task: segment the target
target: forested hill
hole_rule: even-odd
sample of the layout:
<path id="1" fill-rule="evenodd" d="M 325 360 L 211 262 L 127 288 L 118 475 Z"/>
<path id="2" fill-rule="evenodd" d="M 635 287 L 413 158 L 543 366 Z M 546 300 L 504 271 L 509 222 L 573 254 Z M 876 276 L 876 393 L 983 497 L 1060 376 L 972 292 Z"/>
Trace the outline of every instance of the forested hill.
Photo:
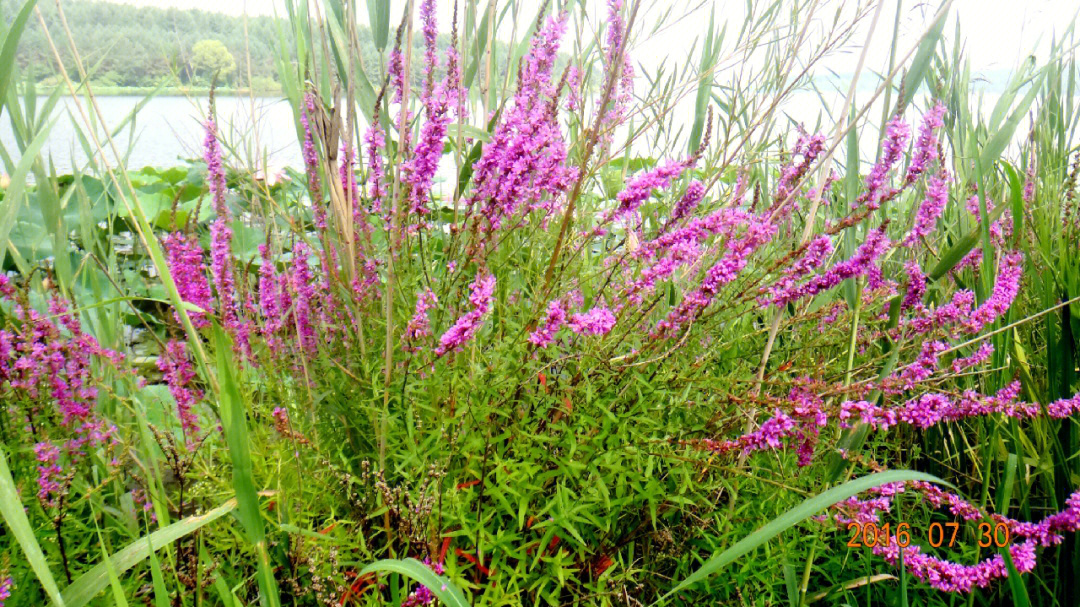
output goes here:
<path id="1" fill-rule="evenodd" d="M 243 18 L 195 10 L 166 9 L 77 0 L 66 0 L 63 4 L 66 20 L 84 62 L 89 66 L 96 66 L 92 81 L 107 86 L 153 86 L 176 73 L 181 79 L 179 84 L 192 84 L 202 77 L 193 66 L 193 47 L 202 40 L 216 40 L 222 42 L 237 66 L 226 77 L 233 80 L 244 64 L 245 50 Z M 253 76 L 276 79 L 274 58 L 277 33 L 271 17 L 248 17 L 248 45 Z M 55 73 L 55 67 L 47 39 L 37 19 L 31 18 L 23 35 L 16 57 L 20 68 L 43 79 Z M 52 2 L 38 2 L 44 18 L 69 70 L 73 71 L 74 65 L 64 40 L 56 4 Z M 9 22 L 21 5 L 23 0 L 0 0 L 5 20 Z"/>
<path id="2" fill-rule="evenodd" d="M 276 60 L 278 33 L 273 16 L 248 17 L 246 45 L 243 18 L 197 10 L 167 9 L 81 0 L 63 0 L 64 13 L 84 63 L 94 68 L 91 83 L 107 87 L 153 87 L 165 81 L 171 85 L 206 85 L 215 70 L 226 85 L 246 85 L 246 53 L 250 53 L 252 81 L 256 88 L 266 90 L 276 88 Z M 20 69 L 45 85 L 55 84 L 57 79 L 52 53 L 38 19 L 31 18 L 19 46 L 17 61 Z M 55 3 L 42 1 L 39 5 L 55 42 L 59 45 L 70 74 L 75 72 Z M 368 29 L 362 27 L 359 32 L 365 63 L 370 70 L 377 70 L 378 58 Z M 0 8 L 5 22 L 10 22 L 24 0 L 0 0 Z M 440 47 L 449 44 L 449 36 L 439 36 Z M 419 62 L 422 52 L 413 52 L 414 61 Z M 417 36 L 414 42 L 419 48 L 423 38 Z M 412 74 L 421 74 L 418 62 Z"/>

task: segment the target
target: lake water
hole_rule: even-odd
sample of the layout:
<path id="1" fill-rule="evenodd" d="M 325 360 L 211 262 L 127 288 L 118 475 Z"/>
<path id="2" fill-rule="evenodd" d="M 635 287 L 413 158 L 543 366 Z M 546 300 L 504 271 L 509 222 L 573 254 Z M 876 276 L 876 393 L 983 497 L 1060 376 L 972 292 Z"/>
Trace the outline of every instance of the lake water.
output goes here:
<path id="1" fill-rule="evenodd" d="M 120 154 L 127 157 L 129 168 L 174 166 L 184 159 L 202 157 L 203 123 L 208 100 L 161 95 L 152 99 L 139 110 L 133 123 L 129 123 L 114 139 Z M 284 166 L 303 166 L 291 108 L 285 100 L 277 98 L 218 97 L 216 101 L 220 135 L 226 147 L 235 146 L 242 163 L 260 167 L 264 158 L 271 173 Z M 43 153 L 54 163 L 59 174 L 70 173 L 73 167 L 86 167 L 87 157 L 78 138 L 76 125 L 84 126 L 74 99 L 64 96 L 53 112 L 54 123 Z M 124 121 L 144 96 L 103 96 L 97 98 L 106 125 L 113 129 Z M 0 141 L 8 151 L 17 150 L 9 119 L 4 115 L 0 123 Z M 39 98 L 39 108 L 46 98 Z M 108 159 L 114 162 L 110 151 Z M 103 147 L 109 148 L 102 138 Z"/>
<path id="2" fill-rule="evenodd" d="M 303 163 L 291 109 L 287 102 L 281 98 L 218 97 L 216 101 L 220 135 L 232 165 L 262 168 L 264 161 L 269 174 L 273 174 L 286 166 L 301 168 Z M 207 102 L 205 98 L 161 96 L 150 99 L 137 114 L 136 119 L 118 134 L 115 141 L 129 168 L 174 166 L 184 159 L 201 157 L 204 134 L 203 123 Z M 55 122 L 44 150 L 60 174 L 70 173 L 73 167 L 84 168 L 88 160 L 77 136 L 76 122 L 82 123 L 74 99 L 63 97 L 53 112 Z M 823 106 L 840 107 L 844 97 L 840 91 L 820 98 L 813 92 L 798 91 L 781 107 L 780 130 L 794 133 L 794 124 L 803 123 L 812 131 L 821 117 Z M 112 129 L 120 124 L 144 98 L 140 96 L 104 96 L 97 99 L 107 124 Z M 860 153 L 865 159 L 874 157 L 877 138 L 866 132 L 875 128 L 881 114 L 879 99 L 867 115 L 871 124 L 860 126 Z M 675 125 L 688 131 L 693 114 L 693 96 L 685 96 L 675 107 Z M 7 116 L 0 118 L 0 141 L 10 153 L 17 149 Z M 436 181 L 452 180 L 456 173 L 450 157 L 444 157 Z M 986 115 L 996 100 L 997 95 L 987 95 L 974 105 Z M 831 119 L 825 117 L 820 131 L 832 135 Z M 650 155 L 651 149 L 635 149 L 648 143 L 642 138 L 635 147 L 634 153 Z M 907 118 L 918 124 L 918 111 L 908 111 Z"/>

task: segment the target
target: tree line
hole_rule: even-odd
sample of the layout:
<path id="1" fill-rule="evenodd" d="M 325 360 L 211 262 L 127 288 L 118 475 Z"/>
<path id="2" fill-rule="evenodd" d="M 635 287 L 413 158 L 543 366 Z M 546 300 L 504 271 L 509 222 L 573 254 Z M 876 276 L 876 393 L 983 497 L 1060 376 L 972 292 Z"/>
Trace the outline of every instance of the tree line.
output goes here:
<path id="1" fill-rule="evenodd" d="M 246 37 L 242 17 L 191 9 L 143 7 L 88 0 L 64 0 L 64 15 L 84 64 L 91 69 L 91 84 L 108 87 L 152 87 L 160 85 L 206 86 L 216 74 L 218 84 L 246 87 L 249 83 L 247 69 L 250 55 L 251 85 L 262 90 L 277 88 L 278 28 L 272 16 L 248 16 Z M 19 44 L 16 62 L 23 76 L 46 87 L 59 84 L 59 77 L 48 39 L 37 19 L 31 19 Z M 63 39 L 63 27 L 55 2 L 39 2 L 42 14 L 69 74 L 77 74 L 75 62 Z M 361 26 L 358 31 L 365 67 L 374 82 L 378 79 L 380 57 L 375 48 L 369 29 Z M 24 0 L 0 0 L 0 14 L 7 23 L 14 17 Z M 416 36 L 412 76 L 420 83 L 421 37 Z M 497 43 L 496 58 L 500 75 L 505 73 L 506 46 Z M 449 36 L 441 35 L 438 44 L 445 49 L 450 43 Z"/>

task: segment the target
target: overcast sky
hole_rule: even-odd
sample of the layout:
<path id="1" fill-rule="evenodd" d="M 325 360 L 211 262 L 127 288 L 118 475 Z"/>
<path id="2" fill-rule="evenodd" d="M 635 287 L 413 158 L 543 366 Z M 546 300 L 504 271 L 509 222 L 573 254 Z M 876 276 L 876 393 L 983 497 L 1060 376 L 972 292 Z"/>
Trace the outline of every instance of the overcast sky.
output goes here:
<path id="1" fill-rule="evenodd" d="M 955 0 L 954 13 L 959 19 L 973 68 L 978 71 L 1010 69 L 1041 40 L 1045 45 L 1056 32 L 1058 36 L 1075 15 L 1078 7 L 1077 0 Z M 264 15 L 273 14 L 275 8 L 281 10 L 282 0 L 108 0 L 130 4 L 197 9 L 240 15 L 244 13 Z M 700 35 L 709 15 L 706 7 L 699 18 L 684 19 L 678 26 L 666 31 L 660 40 L 638 41 L 635 57 L 654 56 L 657 50 L 679 53 L 679 46 Z M 912 0 L 902 0 L 903 4 L 901 23 L 902 35 L 914 41 L 926 27 L 937 3 Z M 887 33 L 877 38 L 869 58 L 870 64 L 887 62 L 889 41 Z M 713 0 L 718 16 L 742 11 L 743 0 Z M 882 0 L 886 2 L 878 30 L 888 32 L 895 12 L 896 0 Z M 445 23 L 454 0 L 437 0 Z M 392 0 L 393 15 L 400 15 L 406 0 Z M 645 0 L 653 12 L 667 2 Z M 946 28 L 946 36 L 951 36 L 955 30 L 951 25 Z M 526 4 L 539 4 L 539 0 L 526 0 Z M 827 4 L 837 0 L 825 0 Z M 590 5 L 598 2 L 590 0 Z"/>

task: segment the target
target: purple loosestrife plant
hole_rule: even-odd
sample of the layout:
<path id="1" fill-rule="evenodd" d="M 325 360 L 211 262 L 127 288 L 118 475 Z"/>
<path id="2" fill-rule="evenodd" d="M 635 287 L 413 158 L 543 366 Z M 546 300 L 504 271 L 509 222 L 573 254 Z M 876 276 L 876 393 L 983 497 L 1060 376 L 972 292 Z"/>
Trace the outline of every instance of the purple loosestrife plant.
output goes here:
<path id="1" fill-rule="evenodd" d="M 686 161 L 675 161 L 664 164 L 635 177 L 616 197 L 617 203 L 613 215 L 614 219 L 621 219 L 636 212 L 643 202 L 649 198 L 653 190 L 665 189 L 686 170 L 693 165 L 693 160 Z"/>
<path id="2" fill-rule="evenodd" d="M 682 219 L 692 212 L 703 199 L 705 195 L 706 187 L 699 180 L 694 180 L 689 183 L 683 196 L 676 205 L 672 213 L 669 221 L 673 223 Z"/>
<path id="3" fill-rule="evenodd" d="M 430 213 L 426 205 L 442 153 L 452 106 L 457 109 L 460 120 L 462 111 L 460 84 L 459 61 L 456 50 L 452 46 L 447 52 L 447 80 L 434 85 L 433 80 L 438 61 L 437 56 L 435 6 L 434 0 L 425 0 L 421 5 L 420 9 L 425 47 L 424 60 L 424 75 L 427 83 L 421 97 L 421 102 L 425 109 L 426 121 L 423 126 L 413 154 L 401 165 L 402 181 L 408 185 L 409 210 L 412 216 L 419 217 Z"/>
<path id="4" fill-rule="evenodd" d="M 998 481 L 969 471 L 999 469 L 981 453 L 1002 451 L 955 446 L 1003 422 L 1022 434 L 1072 425 L 1080 411 L 1080 397 L 1040 365 L 1043 348 L 1026 348 L 1032 334 L 1068 326 L 1068 304 L 1035 315 L 1021 289 L 1039 280 L 1055 290 L 1052 253 L 1027 254 L 1032 222 L 1012 234 L 1012 206 L 999 197 L 988 250 L 968 251 L 971 223 L 989 222 L 971 196 L 968 161 L 943 142 L 944 105 L 926 111 L 915 138 L 901 114 L 889 117 L 877 163 L 838 158 L 850 180 L 826 166 L 845 148 L 798 127 L 778 154 L 770 116 L 751 129 L 729 120 L 688 157 L 667 154 L 684 143 L 666 121 L 672 104 L 650 91 L 636 107 L 633 62 L 626 51 L 644 14 L 636 1 L 606 0 L 600 24 L 575 3 L 544 4 L 527 42 L 478 48 L 479 31 L 441 51 L 434 0 L 420 0 L 417 27 L 403 22 L 386 64 L 361 66 L 386 78 L 364 84 L 352 46 L 351 11 L 317 23 L 328 44 L 288 63 L 304 175 L 292 183 L 260 183 L 237 171 L 229 181 L 215 122 L 207 122 L 205 148 L 212 221 L 162 236 L 167 265 L 198 329 L 220 322 L 240 353 L 213 351 L 220 342 L 201 330 L 185 342 L 168 309 L 139 333 L 162 347 L 155 364 L 126 363 L 83 331 L 121 304 L 86 304 L 84 272 L 73 282 L 41 263 L 19 290 L 0 272 L 0 430 L 6 447 L 24 456 L 13 467 L 35 529 L 60 534 L 63 513 L 103 513 L 102 540 L 121 543 L 144 523 L 149 490 L 160 513 L 186 521 L 234 495 L 265 524 L 287 521 L 305 533 L 280 534 L 273 563 L 233 558 L 238 595 L 264 597 L 277 584 L 295 604 L 391 600 L 407 605 L 431 605 L 442 590 L 354 574 L 341 566 L 392 555 L 466 583 L 474 602 L 589 603 L 610 594 L 656 603 L 708 546 L 727 545 L 826 485 L 838 457 L 852 477 L 889 468 L 918 469 L 941 454 L 957 493 L 923 483 L 889 483 L 842 501 L 817 520 L 826 525 L 888 521 L 902 506 L 913 527 L 924 514 L 1005 525 L 1015 539 L 1010 547 L 965 563 L 947 548 L 878 546 L 859 555 L 872 567 L 902 567 L 928 591 L 975 592 L 1008 576 L 1006 553 L 1021 573 L 1051 570 L 1039 557 L 1080 530 L 1080 493 L 1028 483 L 1020 506 L 996 514 L 960 496 Z M 202 548 L 217 562 L 235 553 L 235 528 L 209 524 L 175 543 L 174 578 L 197 591 Z M 136 440 L 147 398 L 167 391 L 175 402 L 153 418 L 161 453 Z M 238 393 L 247 433 L 215 432 L 218 404 Z M 688 605 L 735 601 L 731 583 L 679 590 Z M 612 192 L 613 140 L 627 132 L 625 185 Z M 823 583 L 846 579 L 843 559 L 810 559 Z M 493 36 L 502 26 L 469 7 L 464 22 Z M 1007 192 L 997 165 L 985 168 L 989 193 Z M 440 167 L 457 168 L 446 198 L 437 189 Z M 77 558 L 98 561 L 97 542 L 81 538 Z M 774 554 L 759 550 L 754 566 L 766 573 L 779 564 Z M 779 585 L 764 574 L 746 582 L 746 594 Z M 479 89 L 470 97 L 485 114 L 469 118 L 465 77 Z M 129 302 L 141 320 L 154 312 L 147 297 Z M 1033 173 L 1026 180 L 1054 194 L 1058 183 Z M 172 477 L 154 478 L 147 463 L 167 463 Z M 45 285 L 78 295 L 78 311 Z M 574 31 L 595 33 L 591 44 L 563 39 Z M 810 537 L 788 547 L 792 556 L 818 544 Z M 879 584 L 858 589 L 874 598 L 893 591 Z M 353 222 L 339 216 L 342 188 Z M 0 562 L 0 602 L 7 591 Z"/>
<path id="5" fill-rule="evenodd" d="M 913 227 L 904 240 L 904 246 L 910 246 L 920 239 L 934 231 L 937 221 L 941 216 L 948 201 L 948 187 L 944 177 L 931 177 L 929 181 L 925 198 L 918 208 Z"/>
<path id="6" fill-rule="evenodd" d="M 542 325 L 530 334 L 528 338 L 529 342 L 538 347 L 545 348 L 553 342 L 557 333 L 561 327 L 565 325 L 567 320 L 567 314 L 561 301 L 556 300 L 550 302 L 547 308 L 545 319 Z"/>
<path id="7" fill-rule="evenodd" d="M 616 325 L 616 319 L 614 315 L 605 305 L 602 304 L 594 307 L 585 313 L 576 313 L 572 315 L 568 323 L 571 330 L 580 335 L 591 335 L 598 336 L 607 334 Z"/>
<path id="8" fill-rule="evenodd" d="M 315 113 L 316 103 L 315 95 L 308 91 L 304 96 L 300 118 L 304 136 L 302 147 L 302 153 L 307 174 L 309 194 L 311 198 L 313 217 L 317 228 L 326 229 L 326 211 L 323 205 L 321 183 L 319 172 L 319 162 L 310 120 L 310 116 Z"/>
<path id="9" fill-rule="evenodd" d="M 906 147 L 910 136 L 910 126 L 902 120 L 901 116 L 897 115 L 888 123 L 885 137 L 882 143 L 881 157 L 871 170 L 866 179 L 864 194 L 859 196 L 858 202 L 864 204 L 871 209 L 879 208 L 883 199 L 891 196 L 888 179 L 893 168 L 901 158 Z"/>
<path id="10" fill-rule="evenodd" d="M 650 335 L 655 338 L 667 338 L 672 336 L 697 318 L 705 309 L 711 305 L 722 288 L 735 280 L 746 266 L 751 255 L 776 234 L 776 226 L 766 217 L 746 216 L 743 234 L 736 239 L 734 234 L 727 239 L 729 247 L 720 259 L 707 270 L 699 286 L 690 291 L 679 305 L 669 312 L 666 318 L 657 323 Z"/>
<path id="11" fill-rule="evenodd" d="M 217 125 L 213 118 L 208 118 L 205 124 L 204 155 L 204 160 L 207 166 L 207 181 L 210 195 L 217 215 L 227 221 L 231 221 L 232 217 L 225 199 L 227 188 L 225 172 L 221 148 L 217 136 Z"/>
<path id="12" fill-rule="evenodd" d="M 466 343 L 472 340 L 491 308 L 495 284 L 495 279 L 494 275 L 479 273 L 470 287 L 470 294 L 469 301 L 472 307 L 467 313 L 457 319 L 453 325 L 440 337 L 439 344 L 434 351 L 435 358 L 440 358 L 451 352 L 460 351 Z"/>
<path id="13" fill-rule="evenodd" d="M 802 133 L 796 143 L 792 155 L 791 161 L 781 169 L 779 178 L 774 196 L 774 207 L 781 205 L 794 196 L 794 187 L 803 178 L 818 159 L 824 149 L 825 139 L 821 134 L 809 135 Z"/>
<path id="14" fill-rule="evenodd" d="M 942 127 L 945 110 L 945 106 L 939 102 L 924 116 L 911 160 L 905 176 L 905 185 L 913 183 L 918 177 L 927 171 L 938 158 L 938 141 L 936 131 Z"/>
<path id="15" fill-rule="evenodd" d="M 14 404 L 7 413 L 15 415 L 14 421 L 25 428 L 27 435 L 32 437 L 37 472 L 38 497 L 45 506 L 56 507 L 66 492 L 77 467 L 86 461 L 92 449 L 112 447 L 116 428 L 100 417 L 96 410 L 100 379 L 106 368 L 118 369 L 125 359 L 120 354 L 102 347 L 95 338 L 83 331 L 77 315 L 71 311 L 65 301 L 53 295 L 48 301 L 48 316 L 28 307 L 4 275 L 0 275 L 0 303 L 7 304 L 10 315 L 4 319 L 8 325 L 0 330 L 0 401 Z"/>
<path id="16" fill-rule="evenodd" d="M 194 410 L 194 406 L 202 399 L 202 391 L 192 386 L 196 375 L 183 342 L 173 340 L 167 343 L 166 349 L 158 359 L 157 366 L 163 374 L 167 385 L 175 401 L 178 415 L 183 432 L 190 446 L 196 439 L 200 432 L 198 417 Z"/>
<path id="17" fill-rule="evenodd" d="M 227 189 L 221 148 L 217 138 L 217 126 L 211 117 L 205 124 L 206 136 L 204 146 L 204 156 L 207 166 L 209 190 L 217 216 L 211 226 L 211 273 L 218 301 L 220 318 L 223 325 L 235 338 L 237 351 L 244 353 L 250 361 L 252 355 L 250 348 L 250 324 L 240 316 L 240 308 L 237 298 L 231 247 L 233 236 L 233 231 L 230 225 L 232 216 L 225 199 Z"/>
<path id="18" fill-rule="evenodd" d="M 565 33 L 567 17 L 564 13 L 550 18 L 534 38 L 519 73 L 518 89 L 473 168 L 473 191 L 469 199 L 470 211 L 475 214 L 479 229 L 486 237 L 503 228 L 516 225 L 523 220 L 519 215 L 540 209 L 545 217 L 553 211 L 558 200 L 577 176 L 577 169 L 566 165 L 566 144 L 557 117 L 559 86 L 551 78 L 561 37 Z"/>
<path id="19" fill-rule="evenodd" d="M 206 140 L 212 194 L 218 214 L 210 227 L 210 286 L 195 239 L 168 236 L 166 248 L 184 299 L 217 315 L 230 334 L 248 333 L 252 362 L 238 375 L 251 399 L 250 423 L 277 427 L 278 433 L 251 432 L 260 451 L 287 441 L 288 462 L 320 467 L 303 478 L 319 484 L 326 453 L 340 454 L 361 473 L 325 496 L 355 509 L 364 546 L 439 563 L 450 553 L 476 576 L 475 593 L 484 593 L 492 561 L 514 573 L 519 557 L 490 540 L 512 526 L 530 528 L 529 558 L 571 558 L 583 576 L 609 570 L 614 546 L 634 536 L 574 518 L 578 538 L 555 533 L 556 489 L 522 480 L 588 458 L 600 477 L 618 468 L 631 484 L 645 482 L 637 469 L 655 470 L 656 478 L 691 478 L 686 505 L 706 511 L 731 469 L 768 462 L 801 491 L 816 492 L 826 457 L 842 454 L 859 474 L 884 455 L 889 465 L 908 467 L 908 441 L 988 420 L 1061 420 L 1077 414 L 1077 396 L 1029 403 L 993 348 L 991 331 L 1018 298 L 1026 260 L 1011 248 L 1007 213 L 990 227 L 998 279 L 990 293 L 969 289 L 968 275 L 938 268 L 955 238 L 950 196 L 971 194 L 941 156 L 942 105 L 927 112 L 908 156 L 911 133 L 902 115 L 891 117 L 884 135 L 880 160 L 843 189 L 825 168 L 827 139 L 800 129 L 781 167 L 752 154 L 731 166 L 707 143 L 691 157 L 651 159 L 615 193 L 602 178 L 612 135 L 633 111 L 633 69 L 624 51 L 630 12 L 619 0 L 610 1 L 594 59 L 556 68 L 572 14 L 544 11 L 519 63 L 497 77 L 509 91 L 493 105 L 484 87 L 485 136 L 470 137 L 460 59 L 451 47 L 441 65 L 433 0 L 419 2 L 422 85 L 409 86 L 402 39 L 390 53 L 385 97 L 377 90 L 369 129 L 334 137 L 312 132 L 315 110 L 343 106 L 306 94 L 297 122 L 306 167 L 341 166 L 342 186 L 353 191 L 354 160 L 362 189 L 352 194 L 361 236 L 351 240 L 338 221 L 297 222 L 278 206 L 265 217 L 244 212 L 244 180 L 236 180 L 236 214 L 267 235 L 256 260 L 234 248 L 217 137 Z M 65 363 L 42 340 L 0 327 L 0 377 L 24 393 L 30 410 L 40 411 Z M 159 359 L 185 435 L 217 439 L 196 412 L 202 397 L 189 357 L 194 345 L 172 341 Z M 909 551 L 902 560 L 912 575 L 945 590 L 967 591 L 1001 577 L 1003 560 L 990 558 L 971 565 L 949 565 L 943 554 Z M 1010 526 L 1019 540 L 1010 554 L 1028 572 L 1050 539 L 1072 530 L 1078 508 L 1070 504 L 1059 518 Z M 65 471 L 80 447 L 48 434 L 34 453 L 43 500 L 60 496 L 69 483 Z M 833 509 L 835 516 L 864 522 L 887 510 L 904 484 L 859 495 Z M 452 213 L 434 212 L 436 174 L 449 148 L 458 162 Z M 519 489 L 526 508 L 551 503 L 553 519 L 501 512 L 494 484 Z M 637 525 L 649 507 L 641 491 L 627 491 L 609 505 L 613 519 Z M 613 97 L 589 117 L 587 74 L 598 71 Z M 91 397 L 58 402 L 56 420 L 93 419 Z M 928 486 L 917 492 L 929 505 L 971 514 L 968 507 Z M 676 546 L 692 546 L 708 532 L 692 526 L 670 526 Z M 840 438 L 863 425 L 874 440 L 853 448 Z M 487 86 L 482 60 L 469 53 L 470 76 Z M 441 478 L 448 476 L 420 499 L 416 478 Z M 402 600 L 427 605 L 432 596 L 418 587 Z M 629 455 L 597 440 L 650 447 Z M 683 502 L 671 502 L 660 517 L 682 516 Z M 566 583 L 559 600 L 577 600 L 575 585 Z M 648 573 L 672 573 L 663 563 L 648 563 Z M 899 563 L 899 555 L 878 551 L 872 558 Z M 660 394 L 679 395 L 662 401 L 663 414 L 652 418 Z M 807 197 L 825 202 L 810 217 Z M 578 492 L 573 501 L 590 505 L 590 492 Z M 691 548 L 676 548 L 680 568 Z M 455 137 L 452 120 L 468 127 Z"/>
<path id="20" fill-rule="evenodd" d="M 621 60 L 618 54 L 626 42 L 626 24 L 623 14 L 624 4 L 623 0 L 607 0 L 608 11 L 606 32 L 603 53 L 603 68 L 602 83 L 614 77 L 617 81 L 612 92 L 612 98 L 606 107 L 597 107 L 597 112 L 601 113 L 600 127 L 601 125 L 600 142 L 605 148 L 610 145 L 615 127 L 623 123 L 628 115 L 633 97 L 634 69 L 629 55 L 624 48 Z"/>
<path id="21" fill-rule="evenodd" d="M 292 301 L 292 322 L 297 334 L 301 348 L 306 354 L 311 355 L 316 354 L 318 347 L 318 338 L 316 332 L 317 319 L 314 312 L 321 307 L 322 303 L 316 291 L 316 284 L 311 273 L 308 261 L 311 251 L 305 243 L 298 241 L 292 251 L 292 266 L 290 276 L 289 290 Z"/>
<path id="22" fill-rule="evenodd" d="M 206 276 L 206 268 L 203 256 L 203 251 L 194 234 L 186 235 L 181 232 L 174 232 L 163 237 L 162 242 L 168 266 L 182 300 L 198 307 L 203 311 L 188 310 L 188 314 L 193 325 L 197 328 L 207 327 L 209 323 L 206 314 L 214 309 L 209 285 Z M 180 322 L 179 312 L 174 312 L 174 317 Z"/>
<path id="23" fill-rule="evenodd" d="M 405 342 L 404 348 L 409 351 L 417 351 L 415 344 L 424 338 L 432 334 L 429 316 L 430 310 L 435 307 L 438 302 L 435 293 L 428 287 L 418 295 L 413 316 L 406 327 L 404 336 Z"/>
<path id="24" fill-rule="evenodd" d="M 803 283 L 777 289 L 768 300 L 774 305 L 781 306 L 797 300 L 813 296 L 835 287 L 845 280 L 859 276 L 864 276 L 871 272 L 875 262 L 892 244 L 887 238 L 884 227 L 870 231 L 866 240 L 856 251 L 850 259 L 838 263 L 824 273 L 816 275 Z"/>

